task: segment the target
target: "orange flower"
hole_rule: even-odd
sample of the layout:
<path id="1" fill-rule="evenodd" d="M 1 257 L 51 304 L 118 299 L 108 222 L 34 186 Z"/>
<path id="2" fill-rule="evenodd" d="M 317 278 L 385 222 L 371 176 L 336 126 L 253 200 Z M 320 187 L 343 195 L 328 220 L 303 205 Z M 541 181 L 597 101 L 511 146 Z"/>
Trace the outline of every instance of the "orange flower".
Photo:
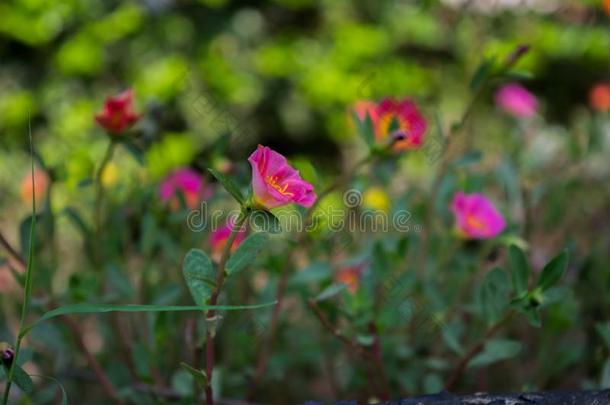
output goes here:
<path id="1" fill-rule="evenodd" d="M 335 280 L 339 283 L 346 285 L 347 289 L 351 294 L 355 294 L 359 287 L 360 279 L 366 267 L 366 263 L 362 263 L 357 265 L 348 267 L 342 268 L 335 274 Z"/>
<path id="2" fill-rule="evenodd" d="M 35 186 L 36 205 L 41 205 L 44 200 L 45 200 L 50 181 L 49 177 L 45 171 L 41 169 L 35 169 L 33 174 Z M 31 204 L 34 189 L 32 185 L 32 175 L 28 172 L 23 178 L 21 182 L 20 190 L 22 201 L 27 204 Z"/>
<path id="3" fill-rule="evenodd" d="M 610 0 L 605 0 L 603 4 L 606 14 L 610 16 Z"/>
<path id="4" fill-rule="evenodd" d="M 591 90 L 589 94 L 589 100 L 591 108 L 596 111 L 605 112 L 610 111 L 610 83 L 597 83 Z M 606 3 L 610 4 L 610 0 L 606 1 Z"/>

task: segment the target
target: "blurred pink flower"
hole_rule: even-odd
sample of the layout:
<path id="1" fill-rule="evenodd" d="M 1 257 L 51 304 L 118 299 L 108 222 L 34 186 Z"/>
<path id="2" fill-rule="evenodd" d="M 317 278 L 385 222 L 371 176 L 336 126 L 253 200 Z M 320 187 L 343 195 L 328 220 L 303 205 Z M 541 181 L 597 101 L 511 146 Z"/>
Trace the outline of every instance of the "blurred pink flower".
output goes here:
<path id="1" fill-rule="evenodd" d="M 234 225 L 228 221 L 221 225 L 209 235 L 209 241 L 212 254 L 212 258 L 217 261 L 220 260 L 223 251 L 234 226 Z M 234 252 L 244 239 L 246 235 L 246 230 L 245 226 L 243 226 L 237 233 L 231 247 L 231 252 Z"/>
<path id="2" fill-rule="evenodd" d="M 506 112 L 518 118 L 526 118 L 534 116 L 536 114 L 538 107 L 538 102 L 535 96 L 526 89 L 520 85 L 515 83 L 511 83 L 503 86 L 496 92 L 495 99 L 497 105 Z"/>
<path id="3" fill-rule="evenodd" d="M 597 83 L 591 90 L 589 96 L 589 100 L 591 107 L 596 111 L 605 112 L 610 111 L 610 83 Z"/>
<path id="4" fill-rule="evenodd" d="M 257 148 L 248 159 L 252 167 L 252 183 L 255 203 L 260 206 L 268 209 L 294 203 L 307 207 L 311 206 L 317 198 L 312 185 L 301 178 L 299 172 L 289 165 L 285 157 L 267 147 L 258 144 Z"/>
<path id="5" fill-rule="evenodd" d="M 375 137 L 378 142 L 389 142 L 388 137 L 392 136 L 398 139 L 392 146 L 393 151 L 400 152 L 419 148 L 423 143 L 424 136 L 427 129 L 427 122 L 423 115 L 419 112 L 415 103 L 407 99 L 397 100 L 386 98 L 379 102 L 376 108 L 373 122 L 375 130 Z"/>
<path id="6" fill-rule="evenodd" d="M 197 207 L 202 196 L 203 188 L 203 180 L 199 173 L 189 168 L 180 168 L 168 175 L 161 183 L 159 189 L 159 197 L 164 202 L 169 202 L 171 209 L 176 210 L 180 208 L 180 200 L 177 193 L 182 193 L 187 207 L 193 209 Z"/>
<path id="7" fill-rule="evenodd" d="M 135 113 L 133 109 L 133 89 L 129 89 L 116 96 L 107 98 L 105 101 L 103 111 L 95 115 L 95 119 L 99 125 L 112 134 L 120 134 L 127 130 L 137 122 L 140 117 L 140 114 Z"/>
<path id="8" fill-rule="evenodd" d="M 461 236 L 474 239 L 490 239 L 495 237 L 503 231 L 506 225 L 504 218 L 489 199 L 479 193 L 467 194 L 461 192 L 457 192 L 454 197 L 451 206 L 451 210 L 455 217 L 456 227 Z"/>

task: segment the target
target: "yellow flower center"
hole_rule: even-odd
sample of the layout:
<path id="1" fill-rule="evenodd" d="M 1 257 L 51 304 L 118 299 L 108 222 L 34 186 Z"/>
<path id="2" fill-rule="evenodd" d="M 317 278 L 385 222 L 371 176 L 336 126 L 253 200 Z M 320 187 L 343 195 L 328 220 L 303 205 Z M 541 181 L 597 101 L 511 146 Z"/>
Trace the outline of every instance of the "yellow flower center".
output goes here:
<path id="1" fill-rule="evenodd" d="M 281 194 L 287 196 L 293 197 L 294 193 L 287 191 L 288 186 L 287 182 L 283 185 L 280 184 L 277 176 L 267 176 L 265 179 L 268 184 Z"/>
<path id="2" fill-rule="evenodd" d="M 469 226 L 478 230 L 482 230 L 486 229 L 487 225 L 476 216 L 471 214 L 466 216 L 466 222 Z"/>

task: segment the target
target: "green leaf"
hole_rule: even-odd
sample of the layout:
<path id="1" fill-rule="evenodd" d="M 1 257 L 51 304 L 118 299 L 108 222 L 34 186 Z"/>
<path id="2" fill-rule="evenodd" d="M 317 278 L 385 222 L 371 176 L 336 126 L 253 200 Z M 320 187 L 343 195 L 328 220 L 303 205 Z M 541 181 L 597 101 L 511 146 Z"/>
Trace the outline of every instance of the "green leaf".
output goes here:
<path id="1" fill-rule="evenodd" d="M 548 289 L 557 283 L 561 278 L 565 272 L 567 268 L 568 262 L 568 255 L 567 251 L 563 251 L 563 252 L 550 261 L 543 269 L 537 282 L 537 287 L 544 291 Z"/>
<path id="2" fill-rule="evenodd" d="M 326 288 L 319 294 L 316 296 L 315 300 L 318 301 L 322 301 L 330 298 L 336 295 L 342 291 L 346 288 L 346 285 L 341 283 L 336 283 L 338 284 L 332 284 Z"/>
<path id="3" fill-rule="evenodd" d="M 248 265 L 252 263 L 269 238 L 266 233 L 254 233 L 248 237 L 241 243 L 236 251 L 230 257 L 225 268 L 226 274 L 230 276 L 244 269 Z"/>
<path id="4" fill-rule="evenodd" d="M 60 381 L 54 378 L 49 376 L 39 375 L 32 375 L 32 377 L 36 377 L 46 379 L 51 381 L 55 383 L 59 388 L 61 392 L 62 396 L 61 400 L 60 405 L 68 405 L 67 394 L 64 387 L 63 386 Z"/>
<path id="5" fill-rule="evenodd" d="M 13 380 L 20 389 L 27 393 L 31 393 L 34 387 L 33 383 L 29 375 L 14 361 L 12 365 L 13 371 Z M 3 365 L 6 375 L 10 375 L 10 367 Z"/>
<path id="6" fill-rule="evenodd" d="M 484 83 L 492 74 L 495 61 L 495 58 L 490 59 L 486 59 L 482 61 L 473 75 L 470 83 L 470 87 L 473 92 L 479 90 Z"/>
<path id="7" fill-rule="evenodd" d="M 150 357 L 147 349 L 144 344 L 138 342 L 133 345 L 131 352 L 132 357 L 135 367 L 136 374 L 143 379 L 147 379 L 151 377 L 150 370 Z"/>
<path id="8" fill-rule="evenodd" d="M 487 274 L 480 288 L 479 299 L 482 311 L 489 324 L 492 324 L 501 318 L 508 306 L 509 302 L 508 278 L 505 272 L 498 268 L 495 268 Z"/>
<path id="9" fill-rule="evenodd" d="M 191 249 L 185 257 L 183 265 L 183 275 L 192 297 L 194 301 L 197 305 L 202 305 L 206 303 L 211 296 L 216 285 L 214 268 L 212 262 L 206 253 L 198 249 Z"/>
<path id="10" fill-rule="evenodd" d="M 519 342 L 505 339 L 494 339 L 487 342 L 482 352 L 475 356 L 468 366 L 469 368 L 480 367 L 517 356 L 521 350 L 521 345 Z"/>
<path id="11" fill-rule="evenodd" d="M 208 380 L 207 375 L 204 370 L 199 370 L 195 368 L 184 362 L 181 362 L 180 364 L 182 368 L 186 370 L 187 372 L 191 374 L 199 386 L 199 387 L 203 388 L 208 385 L 207 384 Z"/>
<path id="12" fill-rule="evenodd" d="M 332 275 L 332 268 L 330 264 L 326 262 L 314 262 L 308 266 L 300 271 L 296 271 L 294 275 L 290 279 L 289 283 L 291 286 L 295 286 L 306 285 L 312 283 L 316 283 L 330 279 Z"/>
<path id="13" fill-rule="evenodd" d="M 463 155 L 454 161 L 451 165 L 455 168 L 461 168 L 479 162 L 483 156 L 483 153 L 479 150 L 472 150 Z"/>
<path id="14" fill-rule="evenodd" d="M 602 323 L 600 322 L 595 325 L 595 328 L 598 333 L 603 339 L 608 349 L 610 349 L 610 323 Z"/>
<path id="15" fill-rule="evenodd" d="M 352 115 L 353 115 L 353 119 L 357 126 L 358 133 L 369 147 L 373 146 L 375 142 L 374 140 L 373 125 L 372 120 L 369 114 L 367 113 L 365 118 L 361 121 L 356 111 L 354 111 Z"/>
<path id="16" fill-rule="evenodd" d="M 521 249 L 514 245 L 509 246 L 509 254 L 511 269 L 512 283 L 515 296 L 519 297 L 528 292 L 528 288 L 529 268 L 526 257 Z"/>
<path id="17" fill-rule="evenodd" d="M 239 188 L 233 181 L 233 180 L 227 177 L 221 173 L 211 168 L 207 169 L 222 185 L 238 202 L 241 206 L 245 201 L 245 199 Z"/>
<path id="18" fill-rule="evenodd" d="M 114 312 L 168 312 L 191 311 L 205 311 L 212 310 L 220 311 L 257 309 L 275 305 L 277 301 L 267 303 L 251 305 L 216 305 L 186 306 L 164 305 L 116 304 L 79 304 L 63 306 L 47 312 L 35 322 L 24 329 L 20 336 L 23 337 L 35 326 L 44 321 L 58 316 L 78 314 L 94 314 Z"/>
<path id="19" fill-rule="evenodd" d="M 267 232 L 273 234 L 277 234 L 282 231 L 281 224 L 278 218 L 274 214 L 269 211 L 263 210 L 256 210 L 251 214 L 249 222 L 251 227 L 254 232 Z"/>

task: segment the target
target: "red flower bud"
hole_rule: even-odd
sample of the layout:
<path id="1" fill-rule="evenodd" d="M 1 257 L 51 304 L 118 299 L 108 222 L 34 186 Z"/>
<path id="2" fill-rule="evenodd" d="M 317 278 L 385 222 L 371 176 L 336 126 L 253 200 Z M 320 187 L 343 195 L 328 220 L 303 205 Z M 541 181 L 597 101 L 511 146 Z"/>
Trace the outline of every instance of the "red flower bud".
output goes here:
<path id="1" fill-rule="evenodd" d="M 105 101 L 103 110 L 95 116 L 96 122 L 108 132 L 115 135 L 120 134 L 131 128 L 140 117 L 141 115 L 134 112 L 133 107 L 133 89 L 129 89 L 114 97 L 110 97 Z"/>

